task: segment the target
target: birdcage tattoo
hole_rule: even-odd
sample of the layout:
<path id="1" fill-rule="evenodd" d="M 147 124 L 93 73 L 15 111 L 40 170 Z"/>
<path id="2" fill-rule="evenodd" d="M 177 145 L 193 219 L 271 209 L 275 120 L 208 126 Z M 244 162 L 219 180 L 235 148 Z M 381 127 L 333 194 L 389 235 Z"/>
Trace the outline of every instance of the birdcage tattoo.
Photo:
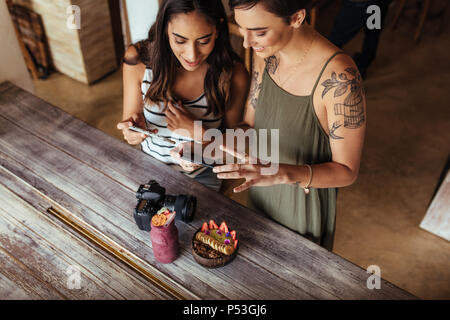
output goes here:
<path id="1" fill-rule="evenodd" d="M 362 87 L 354 81 L 351 85 L 351 89 L 349 94 L 344 100 L 343 104 L 341 103 L 335 104 L 334 109 L 336 115 L 344 115 L 344 127 L 354 129 L 359 128 L 365 119 L 364 114 L 364 110 L 362 102 Z"/>

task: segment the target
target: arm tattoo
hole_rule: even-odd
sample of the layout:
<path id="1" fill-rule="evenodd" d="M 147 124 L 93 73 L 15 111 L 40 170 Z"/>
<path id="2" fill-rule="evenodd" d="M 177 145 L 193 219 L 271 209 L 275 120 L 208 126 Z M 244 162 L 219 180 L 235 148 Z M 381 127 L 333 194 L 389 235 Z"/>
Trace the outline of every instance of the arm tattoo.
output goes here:
<path id="1" fill-rule="evenodd" d="M 266 69 L 269 73 L 273 75 L 276 71 L 278 67 L 279 63 L 279 60 L 275 57 L 277 56 L 270 56 L 270 57 L 266 59 Z"/>
<path id="2" fill-rule="evenodd" d="M 350 67 L 344 70 L 354 78 L 349 80 L 346 73 L 339 73 L 339 80 L 336 72 L 332 72 L 331 79 L 326 80 L 321 84 L 324 88 L 322 95 L 322 99 L 331 89 L 336 88 L 334 94 L 334 98 L 342 96 L 348 92 L 348 93 L 344 100 L 344 103 L 336 103 L 334 106 L 334 111 L 335 115 L 344 115 L 344 128 L 356 129 L 362 126 L 365 120 L 363 99 L 364 93 L 359 72 L 354 67 Z M 330 130 L 330 136 L 335 139 L 339 138 L 343 139 L 342 137 L 338 137 L 334 132 L 343 125 L 335 122 Z M 348 89 L 350 86 L 350 92 Z"/>
<path id="3" fill-rule="evenodd" d="M 253 71 L 252 76 L 251 86 L 249 96 L 250 104 L 255 110 L 257 106 L 257 104 L 259 92 L 260 91 L 262 87 L 262 83 L 258 83 L 259 72 Z"/>
<path id="4" fill-rule="evenodd" d="M 334 122 L 331 129 L 330 130 L 330 137 L 333 139 L 337 140 L 344 139 L 344 138 L 339 136 L 335 134 L 335 131 L 338 129 L 343 125 L 338 122 Z"/>
<path id="5" fill-rule="evenodd" d="M 262 83 L 258 83 L 259 72 L 253 71 L 252 76 L 251 86 L 249 95 L 250 105 L 255 109 L 256 109 L 258 100 L 259 91 L 260 91 L 262 87 Z M 279 61 L 275 56 L 271 56 L 265 60 L 266 62 L 266 70 L 270 73 L 274 75 L 279 65 Z M 253 70 L 255 69 L 255 65 L 253 62 Z"/>

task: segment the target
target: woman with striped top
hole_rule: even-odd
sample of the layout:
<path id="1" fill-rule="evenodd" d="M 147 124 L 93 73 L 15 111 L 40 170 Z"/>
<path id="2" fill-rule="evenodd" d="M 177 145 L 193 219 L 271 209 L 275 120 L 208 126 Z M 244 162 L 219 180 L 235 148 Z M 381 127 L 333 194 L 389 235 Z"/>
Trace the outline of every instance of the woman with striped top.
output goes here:
<path id="1" fill-rule="evenodd" d="M 129 47 L 125 53 L 123 69 L 124 100 L 123 121 L 116 126 L 123 131 L 125 140 L 132 145 L 140 144 L 143 151 L 153 157 L 185 173 L 214 190 L 219 190 L 221 183 L 211 169 L 197 166 L 180 158 L 180 151 L 185 143 L 192 143 L 194 136 L 194 121 L 202 121 L 202 137 L 205 130 L 212 128 L 218 129 L 235 128 L 242 119 L 243 110 L 249 84 L 248 74 L 239 58 L 231 49 L 227 19 L 221 0 L 165 0 L 161 6 L 155 22 L 151 28 L 147 39 Z M 154 132 L 175 142 L 175 145 L 155 136 L 148 137 L 128 129 L 133 125 Z"/>

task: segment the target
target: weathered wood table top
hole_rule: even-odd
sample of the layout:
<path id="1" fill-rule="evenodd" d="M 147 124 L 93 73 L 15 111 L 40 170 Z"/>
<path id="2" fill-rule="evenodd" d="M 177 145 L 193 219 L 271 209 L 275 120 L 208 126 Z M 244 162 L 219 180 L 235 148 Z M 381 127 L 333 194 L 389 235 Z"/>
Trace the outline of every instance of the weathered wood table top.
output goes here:
<path id="1" fill-rule="evenodd" d="M 175 171 L 125 143 L 111 137 L 8 82 L 3 82 L 0 88 L 0 299 L 268 299 L 415 299 L 412 295 L 382 279 L 380 289 L 367 289 L 367 280 L 370 275 L 365 270 L 326 250 L 278 224 Z M 180 243 L 180 257 L 171 264 L 160 264 L 154 259 L 149 233 L 138 230 L 133 217 L 133 211 L 136 204 L 135 191 L 152 178 L 166 188 L 168 194 L 190 194 L 196 196 L 198 203 L 194 221 L 189 224 L 177 221 Z M 191 251 L 191 238 L 196 229 L 211 218 L 219 223 L 224 220 L 238 232 L 240 250 L 235 260 L 223 268 L 207 269 L 195 263 Z M 78 284 L 73 282 L 74 269 L 80 276 Z"/>

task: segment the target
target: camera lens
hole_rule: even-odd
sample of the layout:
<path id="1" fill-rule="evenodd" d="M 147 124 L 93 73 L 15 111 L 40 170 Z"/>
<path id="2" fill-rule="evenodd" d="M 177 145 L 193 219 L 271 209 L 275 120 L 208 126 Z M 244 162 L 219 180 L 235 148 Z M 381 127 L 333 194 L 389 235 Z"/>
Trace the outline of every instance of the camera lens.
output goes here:
<path id="1" fill-rule="evenodd" d="M 176 212 L 176 219 L 181 220 L 188 223 L 192 221 L 196 208 L 196 199 L 194 196 L 182 195 L 175 196 L 171 195 L 166 195 L 164 201 L 162 205 L 166 207 L 170 210 Z"/>
<path id="2" fill-rule="evenodd" d="M 192 221 L 196 208 L 196 198 L 192 196 L 183 195 L 179 195 L 176 197 L 174 209 L 176 212 L 176 218 L 188 223 Z"/>
<path id="3" fill-rule="evenodd" d="M 179 212 L 175 208 L 177 196 L 170 195 L 166 195 L 164 199 L 163 206 L 167 208 L 171 211 L 176 211 L 177 213 Z M 178 219 L 178 214 L 177 214 L 176 218 Z"/>

